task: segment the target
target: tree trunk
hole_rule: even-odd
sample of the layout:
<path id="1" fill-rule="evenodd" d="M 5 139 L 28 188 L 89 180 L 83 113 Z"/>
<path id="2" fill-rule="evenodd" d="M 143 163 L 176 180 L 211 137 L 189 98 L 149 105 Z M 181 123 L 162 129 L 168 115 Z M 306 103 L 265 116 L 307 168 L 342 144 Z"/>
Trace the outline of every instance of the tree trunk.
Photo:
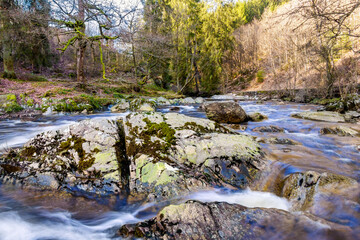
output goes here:
<path id="1" fill-rule="evenodd" d="M 6 78 L 15 79 L 16 77 L 15 71 L 14 70 L 14 66 L 13 49 L 11 41 L 9 41 L 5 40 L 4 42 L 3 40 L 3 62 L 4 70 L 3 77 Z"/>
<path id="2" fill-rule="evenodd" d="M 84 61 L 86 46 L 86 40 L 82 39 L 80 40 L 79 41 L 77 55 L 77 81 L 83 86 L 85 86 L 86 82 L 84 74 Z"/>
<path id="3" fill-rule="evenodd" d="M 80 37 L 78 41 L 77 58 L 77 80 L 79 84 L 83 87 L 85 87 L 86 82 L 84 74 L 84 62 L 86 46 L 86 39 L 81 35 L 85 33 L 85 22 L 84 24 L 85 16 L 85 9 L 84 0 L 78 0 L 78 17 L 77 19 L 79 27 L 80 34 L 78 33 Z"/>
<path id="4" fill-rule="evenodd" d="M 0 17 L 0 39 L 2 44 L 3 60 L 4 71 L 3 76 L 5 78 L 16 78 L 16 75 L 14 69 L 13 43 L 12 37 L 11 35 L 14 29 L 13 30 L 12 21 L 10 15 L 10 11 L 14 9 L 15 3 L 11 0 L 3 0 L 1 1 L 0 2 L 0 8 L 2 11 Z"/>

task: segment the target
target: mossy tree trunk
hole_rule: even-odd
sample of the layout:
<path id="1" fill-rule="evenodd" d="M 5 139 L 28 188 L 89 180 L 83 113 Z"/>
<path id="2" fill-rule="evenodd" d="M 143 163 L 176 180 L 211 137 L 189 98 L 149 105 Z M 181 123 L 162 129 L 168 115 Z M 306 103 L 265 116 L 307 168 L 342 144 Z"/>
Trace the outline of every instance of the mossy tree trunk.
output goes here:
<path id="1" fill-rule="evenodd" d="M 87 46 L 86 40 L 84 34 L 85 36 L 85 5 L 84 0 L 79 0 L 78 3 L 78 15 L 77 20 L 79 24 L 79 29 L 76 29 L 78 33 L 78 39 L 77 60 L 77 80 L 79 84 L 83 87 L 85 87 L 85 82 L 86 84 L 84 73 L 84 62 L 86 46 Z"/>
<path id="2" fill-rule="evenodd" d="M 15 9 L 15 4 L 13 0 L 0 0 L 0 38 L 2 45 L 3 61 L 4 69 L 3 78 L 17 78 L 14 69 L 14 64 L 13 45 L 13 41 L 11 36 L 14 29 L 13 29 L 10 11 Z"/>

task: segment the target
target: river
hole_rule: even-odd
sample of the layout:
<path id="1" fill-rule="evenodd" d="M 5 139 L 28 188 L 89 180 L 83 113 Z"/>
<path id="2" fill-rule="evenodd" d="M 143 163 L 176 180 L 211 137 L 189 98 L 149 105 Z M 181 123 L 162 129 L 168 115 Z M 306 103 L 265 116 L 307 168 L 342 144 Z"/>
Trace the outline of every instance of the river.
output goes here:
<path id="1" fill-rule="evenodd" d="M 121 225 L 128 223 L 135 223 L 155 216 L 157 211 L 171 202 L 152 204 L 134 203 L 128 204 L 125 198 L 105 199 L 90 199 L 83 196 L 74 196 L 50 192 L 35 192 L 2 185 L 0 189 L 0 239 L 38 240 L 59 239 L 118 239 L 116 232 Z M 269 119 L 261 122 L 249 122 L 243 124 L 246 129 L 238 131 L 261 138 L 266 137 L 272 137 L 289 138 L 302 144 L 292 146 L 261 143 L 268 160 L 280 166 L 282 174 L 287 175 L 294 172 L 300 172 L 308 170 L 327 171 L 352 177 L 358 181 L 360 180 L 360 160 L 358 147 L 360 143 L 360 138 L 344 137 L 338 137 L 319 134 L 319 128 L 326 126 L 338 125 L 331 123 L 323 123 L 293 118 L 289 115 L 303 111 L 316 111 L 320 106 L 297 104 L 279 104 L 275 102 L 266 102 L 261 104 L 251 101 L 239 102 L 246 112 L 260 112 L 267 115 Z M 35 121 L 8 120 L 0 122 L 0 151 L 13 147 L 19 147 L 40 132 L 57 129 L 87 118 L 117 118 L 127 115 L 106 112 L 90 115 L 56 115 L 46 116 Z M 196 199 L 202 201 L 225 201 L 231 203 L 236 203 L 250 207 L 278 208 L 287 211 L 291 208 L 288 201 L 271 193 L 248 190 L 240 191 L 231 191 L 224 188 L 211 191 L 194 193 L 172 201 L 172 202 L 183 202 L 189 199 Z M 205 113 L 199 109 L 199 105 L 179 106 L 179 113 L 195 117 L 206 118 Z M 275 125 L 285 129 L 285 133 L 261 133 L 251 131 L 257 126 Z M 360 221 L 354 213 L 333 209 L 333 211 L 340 211 L 344 218 L 351 219 L 350 224 L 358 226 Z M 170 112 L 170 106 L 157 109 L 162 112 Z"/>

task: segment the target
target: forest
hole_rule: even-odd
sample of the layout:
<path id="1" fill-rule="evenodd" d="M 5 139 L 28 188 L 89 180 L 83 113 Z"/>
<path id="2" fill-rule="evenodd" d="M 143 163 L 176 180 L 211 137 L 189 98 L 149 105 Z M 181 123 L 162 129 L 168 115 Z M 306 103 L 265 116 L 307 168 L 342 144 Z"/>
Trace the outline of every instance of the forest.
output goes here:
<path id="1" fill-rule="evenodd" d="M 195 239 L 228 240 L 290 239 L 295 240 L 360 239 L 360 0 L 0 0 L 0 240 L 100 240 L 139 239 L 182 240 Z"/>
<path id="2" fill-rule="evenodd" d="M 347 94 L 357 91 L 359 82 L 359 7 L 360 3 L 356 0 L 250 0 L 246 1 L 196 0 L 152 0 L 134 1 L 88 0 L 0 0 L 1 16 L 0 20 L 1 68 L 3 78 L 26 80 L 76 81 L 79 87 L 86 87 L 91 83 L 104 81 L 108 83 L 122 81 L 135 83 L 140 88 L 149 84 L 162 89 L 190 95 L 208 95 L 246 90 L 284 90 L 289 91 L 306 88 L 319 89 L 324 97 L 330 97 L 334 91 Z"/>

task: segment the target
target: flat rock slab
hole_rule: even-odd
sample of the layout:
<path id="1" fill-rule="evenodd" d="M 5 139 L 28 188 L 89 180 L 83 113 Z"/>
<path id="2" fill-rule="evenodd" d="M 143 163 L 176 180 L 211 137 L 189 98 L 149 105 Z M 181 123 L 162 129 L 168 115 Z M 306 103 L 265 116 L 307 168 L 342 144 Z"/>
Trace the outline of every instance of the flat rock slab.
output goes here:
<path id="1" fill-rule="evenodd" d="M 319 112 L 304 112 L 298 113 L 291 115 L 292 117 L 305 119 L 310 120 L 318 121 L 329 122 L 345 123 L 346 121 L 344 115 L 341 114 L 336 112 L 326 111 L 321 111 Z"/>

